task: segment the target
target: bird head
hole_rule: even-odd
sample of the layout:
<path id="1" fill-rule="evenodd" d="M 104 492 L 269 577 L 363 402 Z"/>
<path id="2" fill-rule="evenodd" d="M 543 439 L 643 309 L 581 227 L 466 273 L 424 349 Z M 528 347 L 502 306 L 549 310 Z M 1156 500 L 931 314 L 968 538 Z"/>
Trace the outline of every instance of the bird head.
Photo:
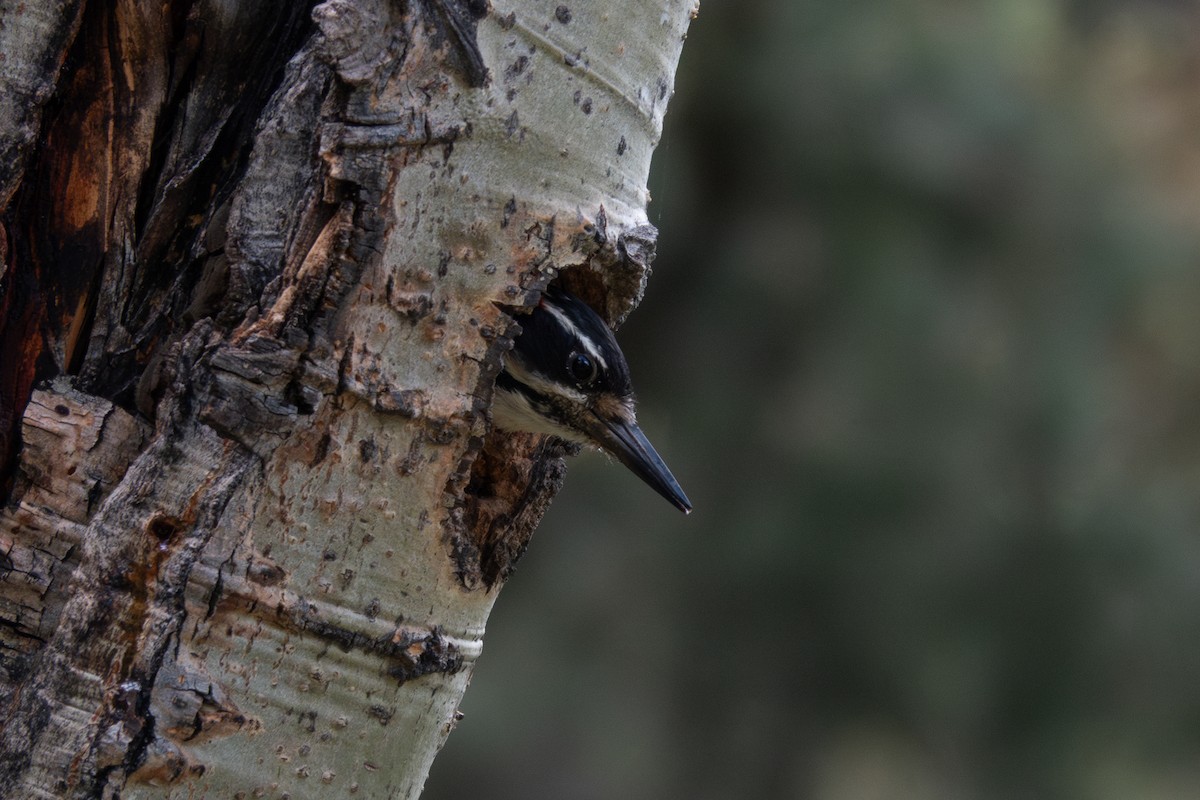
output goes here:
<path id="1" fill-rule="evenodd" d="M 585 302 L 553 286 L 543 293 L 536 308 L 518 319 L 521 329 L 505 359 L 504 368 L 496 383 L 493 418 L 499 428 L 549 434 L 608 452 L 684 513 L 692 511 L 690 501 L 636 422 L 634 395 L 627 362 L 608 326 Z"/>

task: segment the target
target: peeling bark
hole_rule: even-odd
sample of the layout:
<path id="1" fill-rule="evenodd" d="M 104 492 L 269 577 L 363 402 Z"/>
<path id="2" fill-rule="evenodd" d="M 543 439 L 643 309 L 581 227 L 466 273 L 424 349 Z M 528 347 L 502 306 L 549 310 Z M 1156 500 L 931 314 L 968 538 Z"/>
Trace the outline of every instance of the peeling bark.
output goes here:
<path id="1" fill-rule="evenodd" d="M 618 324 L 639 299 L 653 257 L 655 230 L 645 221 L 645 180 L 692 6 L 616 9 L 446 0 L 329 0 L 316 6 L 232 2 L 46 4 L 35 13 L 0 0 L 0 53 L 22 64 L 3 77 L 28 103 L 0 114 L 0 256 L 0 444 L 8 499 L 0 523 L 0 797 L 142 797 L 321 796 L 416 797 L 434 756 L 455 723 L 488 613 L 563 476 L 563 445 L 540 437 L 489 433 L 491 387 L 523 310 L 551 280 L 559 281 Z"/>

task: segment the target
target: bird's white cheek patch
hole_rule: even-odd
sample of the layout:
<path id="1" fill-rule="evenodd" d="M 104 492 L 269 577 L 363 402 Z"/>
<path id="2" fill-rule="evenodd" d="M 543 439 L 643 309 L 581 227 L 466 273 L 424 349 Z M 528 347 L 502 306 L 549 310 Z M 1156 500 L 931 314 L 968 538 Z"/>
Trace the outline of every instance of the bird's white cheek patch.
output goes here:
<path id="1" fill-rule="evenodd" d="M 516 381 L 525 385 L 538 394 L 549 397 L 563 397 L 579 405 L 587 404 L 588 399 L 586 395 L 571 387 L 556 383 L 526 368 L 524 364 L 517 358 L 506 358 L 506 369 Z"/>
<path id="2" fill-rule="evenodd" d="M 496 390 L 492 410 L 494 421 L 497 427 L 507 430 L 549 434 L 580 444 L 587 444 L 587 439 L 577 432 L 554 423 L 536 411 L 525 396 L 519 392 Z"/>

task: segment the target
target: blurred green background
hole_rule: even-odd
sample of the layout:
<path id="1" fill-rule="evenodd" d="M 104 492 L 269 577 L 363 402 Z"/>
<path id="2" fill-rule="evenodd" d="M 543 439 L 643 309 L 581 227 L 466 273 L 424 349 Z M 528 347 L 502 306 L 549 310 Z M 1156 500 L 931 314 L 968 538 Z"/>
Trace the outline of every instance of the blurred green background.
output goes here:
<path id="1" fill-rule="evenodd" d="M 822 800 L 921 798 L 1198 798 L 1200 790 L 1200 10 L 1187 2 L 705 0 L 686 47 L 653 177 L 651 219 L 662 229 L 655 273 L 642 307 L 620 332 L 641 397 L 641 421 L 697 506 L 688 519 L 603 456 L 582 455 L 497 605 L 460 725 L 434 767 L 425 798 L 814 798 Z"/>

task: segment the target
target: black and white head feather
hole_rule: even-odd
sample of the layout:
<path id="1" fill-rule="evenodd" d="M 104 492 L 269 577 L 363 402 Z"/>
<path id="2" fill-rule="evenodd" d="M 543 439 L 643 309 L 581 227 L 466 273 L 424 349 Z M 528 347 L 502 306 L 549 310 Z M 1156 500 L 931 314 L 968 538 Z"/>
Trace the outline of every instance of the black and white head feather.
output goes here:
<path id="1" fill-rule="evenodd" d="M 504 370 L 497 379 L 492 419 L 499 428 L 551 434 L 570 441 L 607 450 L 683 511 L 691 511 L 690 502 L 636 423 L 633 391 L 628 365 L 609 327 L 586 303 L 558 288 L 546 289 L 536 307 L 528 314 L 517 319 L 522 328 L 505 360 Z"/>

